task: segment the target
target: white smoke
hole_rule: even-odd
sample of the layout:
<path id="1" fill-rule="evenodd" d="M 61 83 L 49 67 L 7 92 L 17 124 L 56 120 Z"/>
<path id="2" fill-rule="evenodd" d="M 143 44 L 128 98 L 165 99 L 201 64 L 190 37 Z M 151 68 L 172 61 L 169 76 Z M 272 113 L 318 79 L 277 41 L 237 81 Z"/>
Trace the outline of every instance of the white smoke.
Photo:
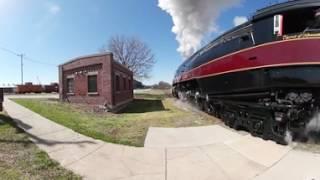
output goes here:
<path id="1" fill-rule="evenodd" d="M 234 25 L 234 26 L 238 26 L 242 24 L 247 22 L 248 20 L 248 18 L 244 16 L 236 16 L 233 21 Z"/>
<path id="2" fill-rule="evenodd" d="M 291 132 L 287 130 L 285 136 L 285 140 L 288 144 L 292 144 L 293 140 L 292 133 Z"/>
<path id="3" fill-rule="evenodd" d="M 310 120 L 306 127 L 306 132 L 307 134 L 311 132 L 320 132 L 320 113 L 316 113 L 314 117 Z"/>
<path id="4" fill-rule="evenodd" d="M 201 45 L 201 43 L 206 34 L 218 31 L 218 27 L 216 21 L 222 11 L 235 5 L 239 4 L 241 0 L 159 0 L 158 6 L 169 14 L 171 15 L 174 25 L 171 31 L 176 34 L 176 39 L 179 43 L 178 51 L 184 58 L 191 56 Z"/>

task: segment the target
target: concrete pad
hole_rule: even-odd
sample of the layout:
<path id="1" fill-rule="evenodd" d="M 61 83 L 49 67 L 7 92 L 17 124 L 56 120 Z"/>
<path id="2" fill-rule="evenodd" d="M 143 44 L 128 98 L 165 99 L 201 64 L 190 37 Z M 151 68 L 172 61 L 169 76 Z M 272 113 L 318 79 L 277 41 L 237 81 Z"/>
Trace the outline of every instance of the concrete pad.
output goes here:
<path id="1" fill-rule="evenodd" d="M 94 152 L 87 156 L 72 164 L 68 165 L 68 168 L 81 175 L 87 179 L 120 179 L 129 177 L 134 175 L 130 170 L 123 162 L 121 158 L 118 158 L 123 154 L 123 150 L 124 146 L 115 145 L 106 143 Z"/>
<path id="2" fill-rule="evenodd" d="M 299 180 L 319 180 L 320 178 L 320 154 L 314 154 L 306 152 L 298 151 L 292 151 L 278 163 L 267 171 L 254 179 L 259 180 L 282 179 Z"/>
<path id="3" fill-rule="evenodd" d="M 177 149 L 168 149 L 167 154 L 167 179 L 170 180 L 213 180 L 211 179 L 220 180 L 230 179 L 225 172 L 204 153 L 201 149 L 197 148 L 181 148 Z"/>
<path id="4" fill-rule="evenodd" d="M 165 175 L 163 174 L 150 174 L 146 175 L 141 175 L 133 176 L 126 178 L 122 178 L 118 180 L 165 180 Z"/>
<path id="5" fill-rule="evenodd" d="M 252 135 L 248 135 L 234 141 L 230 141 L 225 143 L 226 144 L 230 147 L 244 156 L 249 159 L 253 161 L 266 167 L 269 167 L 276 163 L 292 149 L 292 147 L 279 145 L 272 141 L 266 141 L 260 138 L 256 138 L 251 136 Z"/>
<path id="6" fill-rule="evenodd" d="M 59 150 L 51 152 L 48 152 L 49 156 L 55 160 L 57 160 L 61 165 L 66 166 L 75 162 L 91 154 L 96 151 L 100 148 L 106 143 L 103 142 L 98 140 L 94 140 L 90 138 L 79 138 L 78 141 L 83 142 L 87 142 L 78 144 L 75 143 L 68 145 L 68 148 L 59 149 Z"/>
<path id="7" fill-rule="evenodd" d="M 123 153 L 121 157 L 122 158 L 124 163 L 129 167 L 132 173 L 136 175 L 145 174 L 158 174 L 160 173 L 164 174 L 165 172 L 165 151 L 164 149 L 144 148 L 137 148 L 129 147 L 125 146 L 124 149 Z"/>
<path id="8" fill-rule="evenodd" d="M 255 162 L 248 159 L 232 149 L 226 145 L 221 143 L 218 144 L 205 146 L 201 147 L 202 150 L 217 164 L 221 167 L 221 168 L 227 175 L 230 179 L 237 180 L 246 180 L 251 179 L 256 176 L 258 175 L 266 169 L 267 168 Z"/>
<path id="9" fill-rule="evenodd" d="M 49 153 L 55 151 L 62 150 L 60 149 L 68 148 L 68 146 L 77 145 L 87 144 L 91 144 L 95 143 L 90 140 L 86 141 L 81 140 L 81 138 L 78 133 L 76 133 L 73 131 L 69 129 L 64 129 L 64 130 L 49 134 L 41 136 L 39 136 L 31 135 L 30 139 L 37 145 L 42 149 Z"/>
<path id="10" fill-rule="evenodd" d="M 82 172 L 85 177 L 89 179 L 154 179 L 165 179 L 165 160 L 164 151 L 157 149 L 136 148 L 117 145 L 107 143 L 107 144 L 88 156 L 73 164 L 67 167 L 72 169 L 76 172 Z"/>
<path id="11" fill-rule="evenodd" d="M 217 143 L 235 139 L 241 137 L 242 135 L 231 131 L 219 125 L 215 125 L 213 126 L 198 127 L 180 128 L 150 128 L 147 135 L 144 146 L 147 147 L 163 148 L 165 147 L 169 148 L 170 147 L 190 147 L 199 146 Z"/>

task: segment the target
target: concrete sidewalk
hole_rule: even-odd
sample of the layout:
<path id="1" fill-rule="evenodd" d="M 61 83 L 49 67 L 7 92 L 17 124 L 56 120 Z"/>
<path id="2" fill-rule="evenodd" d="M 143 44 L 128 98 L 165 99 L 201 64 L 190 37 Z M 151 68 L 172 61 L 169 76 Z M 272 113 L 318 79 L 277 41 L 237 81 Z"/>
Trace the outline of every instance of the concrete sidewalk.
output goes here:
<path id="1" fill-rule="evenodd" d="M 189 128 L 167 129 L 163 129 L 151 128 L 146 139 L 146 148 L 138 148 L 119 145 L 104 142 L 87 137 L 55 123 L 11 101 L 6 98 L 4 105 L 5 109 L 11 117 L 15 119 L 24 130 L 29 134 L 31 139 L 43 150 L 47 152 L 51 158 L 58 161 L 63 166 L 71 170 L 87 179 L 128 180 L 142 179 L 149 180 L 157 179 L 162 180 L 200 180 L 205 179 L 209 180 L 213 179 L 217 180 L 232 179 L 236 180 L 257 179 L 296 179 L 319 178 L 320 156 L 317 154 L 295 151 L 288 146 L 281 146 L 269 141 L 265 141 L 258 138 L 254 138 L 249 135 L 242 135 L 218 125 L 214 126 Z"/>
<path id="2" fill-rule="evenodd" d="M 87 179 L 124 179 L 144 179 L 148 180 L 153 179 L 157 179 L 161 180 L 165 179 L 165 150 L 163 149 L 129 147 L 107 143 L 84 136 L 51 121 L 17 104 L 10 100 L 5 99 L 4 105 L 7 112 L 10 116 L 18 122 L 19 126 L 25 130 L 30 136 L 31 140 L 35 142 L 40 148 L 48 153 L 51 158 L 57 161 L 66 168 L 71 170 Z"/>

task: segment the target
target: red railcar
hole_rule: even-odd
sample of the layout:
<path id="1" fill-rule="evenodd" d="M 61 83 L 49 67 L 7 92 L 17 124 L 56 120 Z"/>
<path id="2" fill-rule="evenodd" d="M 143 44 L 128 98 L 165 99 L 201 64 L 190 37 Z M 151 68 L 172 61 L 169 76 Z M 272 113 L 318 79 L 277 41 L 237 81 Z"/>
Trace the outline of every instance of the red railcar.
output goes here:
<path id="1" fill-rule="evenodd" d="M 41 85 L 33 85 L 32 83 L 28 82 L 28 83 L 23 84 L 25 85 L 17 85 L 16 92 L 18 94 L 33 93 L 42 93 L 43 91 L 43 89 Z"/>
<path id="2" fill-rule="evenodd" d="M 16 89 L 16 93 L 18 94 L 33 93 L 47 93 L 58 92 L 58 87 L 59 89 L 58 83 L 53 83 L 49 85 L 43 85 L 45 86 L 39 85 L 35 85 L 29 82 L 30 83 L 26 83 L 23 85 L 17 85 Z"/>
<path id="3" fill-rule="evenodd" d="M 227 32 L 213 41 L 197 52 L 182 64 L 177 71 L 173 84 L 173 95 L 177 97 L 185 97 L 194 101 L 199 107 L 216 116 L 221 117 L 228 126 L 235 128 L 243 128 L 248 130 L 254 135 L 267 139 L 271 139 L 286 145 L 285 138 L 288 133 L 292 133 L 294 137 L 305 136 L 307 125 L 312 117 L 320 108 L 320 16 L 320 0 L 300 0 L 285 2 L 259 10 L 249 21 Z"/>

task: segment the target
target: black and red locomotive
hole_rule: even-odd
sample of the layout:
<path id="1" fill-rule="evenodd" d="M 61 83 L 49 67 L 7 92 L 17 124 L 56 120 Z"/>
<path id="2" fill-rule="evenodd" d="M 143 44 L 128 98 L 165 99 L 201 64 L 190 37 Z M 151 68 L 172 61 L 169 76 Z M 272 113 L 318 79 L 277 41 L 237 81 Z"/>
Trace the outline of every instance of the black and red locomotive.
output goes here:
<path id="1" fill-rule="evenodd" d="M 320 106 L 320 0 L 298 0 L 277 4 L 257 11 L 248 22 L 237 27 L 225 33 L 195 53 L 178 68 L 173 84 L 173 95 L 177 97 L 187 97 L 209 113 L 221 118 L 229 126 L 235 128 L 245 128 L 252 134 L 266 139 L 270 139 L 282 144 L 286 144 L 285 137 L 288 131 L 297 136 L 303 134 L 308 123 L 318 110 Z"/>

